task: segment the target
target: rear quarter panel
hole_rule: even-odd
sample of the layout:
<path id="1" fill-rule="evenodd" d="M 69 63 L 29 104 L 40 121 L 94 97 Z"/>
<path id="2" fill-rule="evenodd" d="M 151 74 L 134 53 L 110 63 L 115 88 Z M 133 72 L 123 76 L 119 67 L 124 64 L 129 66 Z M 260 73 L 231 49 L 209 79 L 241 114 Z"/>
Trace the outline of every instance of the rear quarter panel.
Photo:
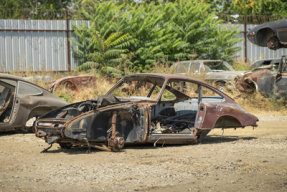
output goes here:
<path id="1" fill-rule="evenodd" d="M 220 117 L 226 116 L 230 116 L 235 118 L 240 122 L 241 126 L 241 127 L 250 126 L 257 126 L 256 123 L 258 121 L 257 117 L 256 117 L 245 110 L 237 104 L 235 103 L 228 103 L 224 102 L 222 103 L 201 103 L 199 107 L 198 117 L 197 118 L 195 126 L 196 128 L 209 129 L 213 129 L 217 121 Z"/>

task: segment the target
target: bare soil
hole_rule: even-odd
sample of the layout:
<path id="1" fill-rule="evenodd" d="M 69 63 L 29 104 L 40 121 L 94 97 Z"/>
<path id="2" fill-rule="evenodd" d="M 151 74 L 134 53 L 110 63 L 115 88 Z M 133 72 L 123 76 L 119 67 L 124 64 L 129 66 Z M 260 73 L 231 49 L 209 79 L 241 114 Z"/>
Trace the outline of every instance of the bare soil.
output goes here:
<path id="1" fill-rule="evenodd" d="M 86 154 L 87 148 L 60 149 L 59 145 L 55 144 L 47 153 L 40 153 L 44 148 L 48 147 L 47 143 L 31 134 L 0 133 L 0 191 L 131 191 L 250 191 L 287 191 L 287 116 L 275 117 L 261 116 L 258 128 L 247 127 L 243 129 L 227 129 L 223 131 L 219 129 L 212 130 L 201 144 L 191 145 L 159 145 L 155 148 L 151 145 L 126 146 L 121 152 L 113 153 L 92 149 L 91 154 Z"/>

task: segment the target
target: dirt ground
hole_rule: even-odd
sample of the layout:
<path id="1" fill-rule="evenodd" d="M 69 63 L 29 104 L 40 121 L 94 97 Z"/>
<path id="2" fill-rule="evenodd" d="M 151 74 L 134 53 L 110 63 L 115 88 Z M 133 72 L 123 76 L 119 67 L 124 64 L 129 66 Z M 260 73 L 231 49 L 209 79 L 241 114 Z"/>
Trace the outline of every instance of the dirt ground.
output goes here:
<path id="1" fill-rule="evenodd" d="M 259 126 L 254 129 L 250 127 L 234 130 L 212 130 L 201 144 L 191 145 L 159 145 L 155 148 L 151 145 L 128 146 L 122 151 L 117 153 L 105 152 L 92 148 L 92 153 L 86 154 L 87 148 L 60 149 L 56 143 L 47 153 L 39 153 L 49 145 L 32 134 L 0 133 L 0 191 L 131 191 L 248 191 L 287 191 L 287 116 L 276 117 L 260 116 Z"/>

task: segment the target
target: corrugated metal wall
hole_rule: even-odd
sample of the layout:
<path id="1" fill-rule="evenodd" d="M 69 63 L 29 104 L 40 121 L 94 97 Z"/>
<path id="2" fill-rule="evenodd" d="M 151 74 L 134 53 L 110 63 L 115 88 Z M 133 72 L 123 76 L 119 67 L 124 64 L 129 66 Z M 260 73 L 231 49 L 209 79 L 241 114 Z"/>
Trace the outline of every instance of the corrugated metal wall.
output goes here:
<path id="1" fill-rule="evenodd" d="M 8 29 L 8 31 L 0 31 L 0 71 L 5 71 L 5 72 L 18 70 L 22 71 L 31 70 L 36 71 L 40 70 L 55 71 L 67 71 L 68 69 L 67 37 L 66 26 L 66 20 L 0 20 L 0 29 Z M 71 69 L 74 69 L 77 64 L 73 57 L 73 53 L 76 47 L 70 43 L 70 61 Z M 68 31 L 72 29 L 72 24 L 80 25 L 83 22 L 90 26 L 90 21 L 70 21 Z M 69 32 L 70 38 L 73 38 L 72 32 Z M 27 31 L 29 30 L 42 30 L 40 31 Z M 48 30 L 55 30 L 52 32 Z M 63 30 L 61 31 L 55 31 L 56 30 Z"/>
<path id="2" fill-rule="evenodd" d="M 67 71 L 68 69 L 67 37 L 66 26 L 66 20 L 0 20 L 0 29 L 13 30 L 15 31 L 0 31 L 0 71 L 13 71 L 18 70 L 23 71 L 30 70 L 39 71 L 37 70 L 58 71 Z M 287 53 L 287 49 L 281 49 L 276 51 L 270 50 L 267 48 L 260 47 L 252 44 L 247 39 L 247 57 L 248 61 L 253 62 L 259 59 L 270 58 L 278 58 Z M 77 61 L 74 59 L 73 54 L 78 47 L 70 43 L 70 63 L 72 71 L 78 65 Z M 89 27 L 91 22 L 85 21 L 70 20 L 68 30 L 71 30 L 73 24 L 79 25 L 84 22 Z M 244 41 L 237 43 L 237 46 L 242 47 L 242 50 L 235 55 L 240 56 L 244 62 Z M 244 26 L 242 23 L 237 29 L 244 32 Z M 257 25 L 247 25 L 247 30 L 249 30 Z M 55 32 L 45 31 L 46 30 L 63 30 Z M 238 35 L 243 38 L 245 34 L 241 33 Z M 42 31 L 24 31 L 26 30 L 44 30 Z M 73 38 L 72 32 L 69 32 L 69 36 Z M 232 26 L 236 26 L 233 23 Z M 16 31 L 21 30 L 23 31 Z"/>

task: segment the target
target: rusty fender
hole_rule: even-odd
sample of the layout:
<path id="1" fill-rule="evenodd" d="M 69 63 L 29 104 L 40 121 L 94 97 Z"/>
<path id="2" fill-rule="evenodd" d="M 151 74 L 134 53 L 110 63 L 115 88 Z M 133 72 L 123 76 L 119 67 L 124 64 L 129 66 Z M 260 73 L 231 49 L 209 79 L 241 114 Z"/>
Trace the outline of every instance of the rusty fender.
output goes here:
<path id="1" fill-rule="evenodd" d="M 201 103 L 199 109 L 198 118 L 195 127 L 199 129 L 203 129 L 224 128 L 232 128 L 250 126 L 257 126 L 256 122 L 258 121 L 258 118 L 255 116 L 246 111 L 236 103 Z"/>

